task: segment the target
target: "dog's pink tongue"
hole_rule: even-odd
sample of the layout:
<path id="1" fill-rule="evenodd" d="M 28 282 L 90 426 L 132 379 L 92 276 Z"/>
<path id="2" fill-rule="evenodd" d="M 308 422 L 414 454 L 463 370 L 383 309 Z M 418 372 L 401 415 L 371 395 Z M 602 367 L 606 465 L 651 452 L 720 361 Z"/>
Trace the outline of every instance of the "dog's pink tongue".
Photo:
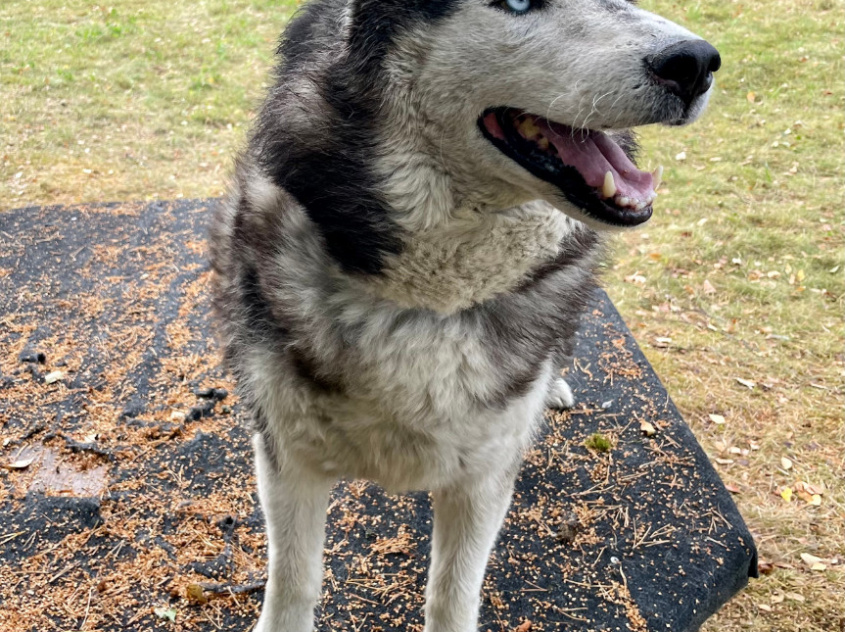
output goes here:
<path id="1" fill-rule="evenodd" d="M 632 162 L 618 145 L 605 134 L 600 132 L 566 129 L 543 120 L 540 125 L 549 141 L 556 147 L 561 161 L 577 170 L 589 186 L 602 190 L 605 184 L 607 171 L 612 172 L 616 193 L 605 197 L 625 197 L 631 200 L 649 202 L 654 198 L 653 177 L 651 173 L 640 171 Z"/>

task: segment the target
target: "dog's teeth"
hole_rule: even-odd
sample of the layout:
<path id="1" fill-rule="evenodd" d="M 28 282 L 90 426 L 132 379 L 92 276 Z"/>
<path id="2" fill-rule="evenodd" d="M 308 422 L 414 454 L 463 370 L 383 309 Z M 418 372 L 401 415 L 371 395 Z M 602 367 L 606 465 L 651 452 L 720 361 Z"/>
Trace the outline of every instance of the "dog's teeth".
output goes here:
<path id="1" fill-rule="evenodd" d="M 628 197 L 622 196 L 615 198 L 615 202 L 618 206 L 622 206 L 626 207 L 630 205 L 631 201 Z"/>
<path id="2" fill-rule="evenodd" d="M 653 179 L 652 188 L 655 192 L 662 182 L 662 178 L 664 170 L 664 166 L 660 165 L 652 172 Z"/>
<path id="3" fill-rule="evenodd" d="M 537 142 L 538 146 L 544 151 L 548 151 L 550 145 L 549 141 L 546 137 L 542 136 L 537 140 Z"/>
<path id="4" fill-rule="evenodd" d="M 532 140 L 539 136 L 541 131 L 539 127 L 536 124 L 533 118 L 528 117 L 518 123 L 517 128 L 521 135 L 528 140 Z"/>
<path id="5" fill-rule="evenodd" d="M 605 175 L 602 189 L 602 193 L 605 198 L 609 199 L 614 197 L 617 191 L 617 188 L 615 182 L 614 177 L 611 171 L 607 171 Z"/>

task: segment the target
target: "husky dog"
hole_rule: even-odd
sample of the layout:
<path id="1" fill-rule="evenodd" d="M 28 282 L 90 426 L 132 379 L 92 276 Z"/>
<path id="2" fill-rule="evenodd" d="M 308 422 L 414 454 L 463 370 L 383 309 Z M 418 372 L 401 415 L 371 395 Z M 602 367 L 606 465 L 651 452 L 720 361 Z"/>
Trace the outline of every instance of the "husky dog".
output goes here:
<path id="1" fill-rule="evenodd" d="M 211 236 L 216 308 L 222 323 L 227 360 L 254 421 L 254 445 L 260 501 L 266 517 L 269 557 L 268 584 L 257 632 L 311 631 L 322 580 L 322 555 L 327 502 L 332 485 L 341 477 L 372 479 L 390 490 L 431 489 L 434 515 L 432 559 L 426 590 L 425 632 L 468 632 L 476 628 L 485 564 L 506 513 L 523 451 L 536 431 L 546 406 L 572 406 L 572 392 L 560 376 L 609 231 L 649 220 L 660 174 L 641 171 L 633 164 L 634 144 L 629 128 L 647 124 L 684 125 L 704 110 L 721 58 L 711 45 L 679 26 L 622 0 L 312 0 L 289 25 L 280 44 L 277 75 L 236 169 L 229 198 L 216 213 Z"/>

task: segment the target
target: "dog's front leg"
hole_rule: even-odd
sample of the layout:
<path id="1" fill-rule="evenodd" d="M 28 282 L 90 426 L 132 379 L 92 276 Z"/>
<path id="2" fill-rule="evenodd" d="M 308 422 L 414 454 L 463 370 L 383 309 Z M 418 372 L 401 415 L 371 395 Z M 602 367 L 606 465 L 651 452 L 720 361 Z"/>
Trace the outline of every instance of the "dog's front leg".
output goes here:
<path id="1" fill-rule="evenodd" d="M 500 471 L 485 478 L 471 480 L 432 493 L 434 516 L 432 559 L 426 594 L 426 615 L 425 632 L 476 632 L 481 589 L 489 555 L 510 503 L 515 475 L 519 468 L 515 466 L 504 472 Z"/>
<path id="2" fill-rule="evenodd" d="M 314 608 L 320 596 L 323 571 L 322 556 L 328 498 L 334 480 L 314 475 L 285 463 L 279 464 L 269 457 L 260 434 L 253 438 L 260 503 L 265 515 L 268 544 L 268 578 L 262 611 L 254 632 L 310 632 L 314 626 Z"/>

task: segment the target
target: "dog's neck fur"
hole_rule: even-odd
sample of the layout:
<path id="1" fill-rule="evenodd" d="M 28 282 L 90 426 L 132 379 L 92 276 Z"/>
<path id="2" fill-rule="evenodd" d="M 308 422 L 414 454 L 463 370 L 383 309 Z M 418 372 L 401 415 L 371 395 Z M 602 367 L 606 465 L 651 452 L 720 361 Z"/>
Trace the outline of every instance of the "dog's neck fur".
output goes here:
<path id="1" fill-rule="evenodd" d="M 404 249 L 400 254 L 388 256 L 383 274 L 366 281 L 367 287 L 381 297 L 389 298 L 403 307 L 425 308 L 446 314 L 461 310 L 517 288 L 534 269 L 555 259 L 565 236 L 574 229 L 573 222 L 558 211 L 541 202 L 527 204 L 499 214 L 482 214 L 460 210 L 442 226 L 418 231 L 407 236 Z"/>
<path id="2" fill-rule="evenodd" d="M 536 268 L 554 259 L 560 251 L 560 243 L 573 231 L 589 229 L 544 202 L 531 200 L 527 193 L 480 169 L 472 156 L 462 155 L 459 145 L 445 146 L 452 134 L 425 115 L 427 92 L 419 83 L 419 62 L 424 52 L 407 39 L 397 48 L 385 73 L 389 79 L 390 101 L 394 106 L 380 120 L 381 146 L 385 149 L 378 162 L 383 194 L 393 213 L 392 219 L 403 229 L 404 248 L 400 254 L 387 256 L 382 275 L 368 280 L 364 286 L 380 297 L 391 299 L 403 307 L 431 309 L 441 313 L 453 313 L 514 289 Z"/>

